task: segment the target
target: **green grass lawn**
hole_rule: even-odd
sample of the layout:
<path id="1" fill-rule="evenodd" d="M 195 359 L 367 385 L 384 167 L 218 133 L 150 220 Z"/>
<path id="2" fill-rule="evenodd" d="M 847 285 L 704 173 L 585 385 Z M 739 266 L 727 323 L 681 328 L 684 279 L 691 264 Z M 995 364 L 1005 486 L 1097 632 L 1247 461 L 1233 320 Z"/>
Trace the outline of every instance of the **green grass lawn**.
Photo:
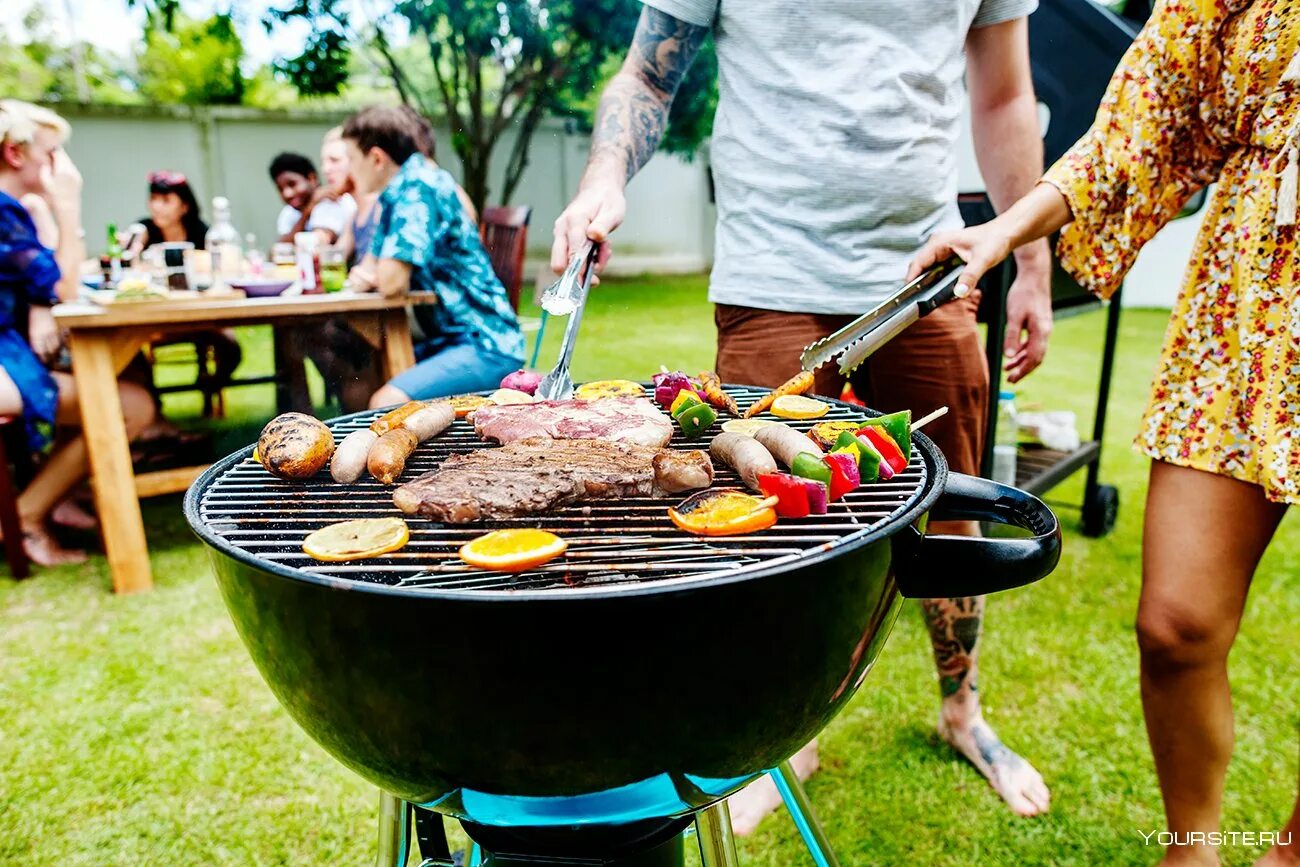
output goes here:
<path id="1" fill-rule="evenodd" d="M 156 589 L 146 596 L 114 597 L 102 556 L 83 567 L 45 570 L 23 583 L 0 580 L 0 864 L 188 865 L 369 864 L 374 852 L 376 794 L 304 736 L 275 702 L 241 647 L 211 580 L 206 556 L 185 527 L 177 497 L 153 499 L 145 507 Z M 1077 533 L 1080 478 L 1054 491 L 1068 536 L 1057 573 L 1038 585 L 998 596 L 989 605 L 982 688 L 987 714 L 1008 744 L 1035 762 L 1054 790 L 1052 814 L 1030 822 L 1011 818 L 979 777 L 938 742 L 933 730 L 938 694 L 920 616 L 909 608 L 866 685 L 822 737 L 823 770 L 808 788 L 844 864 L 1153 864 L 1159 856 L 1137 833 L 1162 827 L 1162 814 L 1141 720 L 1133 626 L 1139 579 L 1139 541 L 1146 462 L 1130 450 L 1167 314 L 1126 311 L 1102 475 L 1121 490 L 1120 526 L 1107 539 L 1089 540 Z M 1232 664 L 1238 723 L 1237 749 L 1228 782 L 1226 830 L 1277 830 L 1289 814 L 1297 778 L 1297 673 L 1300 669 L 1300 527 L 1289 517 L 1261 568 Z M 711 366 L 713 331 L 701 277 L 608 282 L 592 297 L 574 364 L 574 377 L 646 377 L 661 364 L 693 370 Z M 1103 319 L 1093 313 L 1059 322 L 1047 363 L 1021 391 L 1020 402 L 1092 415 Z M 740 846 L 743 864 L 782 867 L 809 863 L 791 823 L 780 813 Z M 219 425 L 223 448 L 247 442 L 273 410 L 269 386 L 233 391 L 229 420 Z M 269 368 L 269 342 L 263 330 L 245 332 L 246 373 Z M 180 395 L 167 403 L 173 416 L 196 415 L 197 401 Z M 1259 852 L 1240 848 L 1223 853 L 1229 865 L 1249 864 Z M 553 360 L 560 328 L 547 331 L 541 366 Z"/>

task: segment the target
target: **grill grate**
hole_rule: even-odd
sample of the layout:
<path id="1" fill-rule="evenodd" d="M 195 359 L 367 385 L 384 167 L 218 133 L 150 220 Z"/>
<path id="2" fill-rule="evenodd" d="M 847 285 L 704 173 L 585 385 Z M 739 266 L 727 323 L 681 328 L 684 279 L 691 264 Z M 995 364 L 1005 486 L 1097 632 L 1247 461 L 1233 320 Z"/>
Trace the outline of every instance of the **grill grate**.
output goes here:
<path id="1" fill-rule="evenodd" d="M 541 516 L 455 526 L 408 515 L 410 542 L 400 552 L 355 563 L 319 563 L 302 552 L 302 541 L 310 532 L 340 520 L 401 515 L 392 502 L 393 487 L 382 486 L 367 475 L 352 485 L 337 484 L 324 472 L 306 484 L 280 481 L 250 459 L 237 462 L 213 479 L 201 496 L 198 512 L 211 532 L 256 558 L 314 574 L 404 588 L 472 591 L 538 589 L 694 578 L 767 566 L 840 544 L 870 530 L 908 508 L 926 489 L 927 470 L 920 449 L 914 449 L 910 467 L 887 482 L 865 485 L 831 506 L 828 515 L 782 521 L 766 531 L 735 537 L 693 537 L 675 528 L 665 510 L 686 496 L 581 502 Z M 566 555 L 525 573 L 501 573 L 472 568 L 458 559 L 457 550 L 464 543 L 494 528 L 529 525 L 556 532 L 570 543 Z M 437 468 L 449 454 L 496 446 L 478 440 L 471 424 L 459 419 L 439 436 L 422 444 L 408 461 L 402 482 Z M 802 431 L 821 421 L 865 419 L 865 415 L 847 403 L 831 402 L 831 412 L 816 421 L 788 422 Z M 337 441 L 381 414 L 372 411 L 331 424 Z M 728 386 L 742 409 L 766 392 L 762 389 Z M 716 465 L 715 486 L 744 486 L 731 468 Z M 680 449 L 707 448 L 707 440 L 691 442 L 676 434 L 668 447 Z"/>

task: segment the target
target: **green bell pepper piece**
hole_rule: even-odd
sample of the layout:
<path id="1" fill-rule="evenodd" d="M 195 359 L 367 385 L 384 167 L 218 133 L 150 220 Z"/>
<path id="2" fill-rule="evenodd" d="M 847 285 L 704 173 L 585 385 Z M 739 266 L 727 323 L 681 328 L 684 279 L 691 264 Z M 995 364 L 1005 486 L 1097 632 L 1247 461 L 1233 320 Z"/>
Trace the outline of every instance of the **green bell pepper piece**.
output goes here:
<path id="1" fill-rule="evenodd" d="M 707 404 L 699 403 L 683 410 L 678 414 L 676 419 L 686 439 L 697 439 L 716 422 L 718 416 L 715 410 Z"/>
<path id="2" fill-rule="evenodd" d="M 831 469 L 823 462 L 819 456 L 808 452 L 804 452 L 796 456 L 791 467 L 792 474 L 797 476 L 824 484 L 829 489 L 832 476 Z"/>
<path id="3" fill-rule="evenodd" d="M 882 426 L 902 451 L 904 458 L 910 461 L 911 449 L 911 410 L 906 410 L 899 412 L 885 415 L 864 421 L 863 427 L 874 425 Z"/>

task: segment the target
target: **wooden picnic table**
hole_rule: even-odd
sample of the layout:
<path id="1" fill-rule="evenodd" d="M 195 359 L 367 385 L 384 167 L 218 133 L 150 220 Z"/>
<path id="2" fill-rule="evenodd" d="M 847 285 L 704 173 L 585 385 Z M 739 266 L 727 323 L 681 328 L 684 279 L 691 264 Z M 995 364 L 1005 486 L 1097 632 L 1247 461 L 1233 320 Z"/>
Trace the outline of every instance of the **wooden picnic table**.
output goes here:
<path id="1" fill-rule="evenodd" d="M 184 491 L 207 466 L 186 467 L 135 475 L 118 393 L 117 377 L 144 345 L 177 331 L 259 324 L 298 324 L 340 315 L 381 354 L 386 378 L 413 366 L 415 359 L 406 312 L 407 305 L 435 303 L 435 293 L 416 293 L 392 298 L 373 293 L 337 293 L 257 298 L 231 297 L 143 301 L 102 306 L 84 302 L 59 305 L 53 310 L 57 323 L 68 331 L 95 498 L 115 592 L 128 593 L 151 589 L 152 578 L 139 498 Z"/>

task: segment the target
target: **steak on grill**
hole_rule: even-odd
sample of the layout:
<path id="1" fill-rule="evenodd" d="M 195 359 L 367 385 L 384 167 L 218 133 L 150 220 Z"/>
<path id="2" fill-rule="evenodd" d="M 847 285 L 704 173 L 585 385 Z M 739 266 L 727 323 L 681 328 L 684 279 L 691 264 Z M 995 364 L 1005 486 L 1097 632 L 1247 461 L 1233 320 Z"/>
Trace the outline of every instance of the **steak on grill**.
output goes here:
<path id="1" fill-rule="evenodd" d="M 598 439 L 661 448 L 670 440 L 673 430 L 671 421 L 647 399 L 627 397 L 590 400 L 540 401 L 535 403 L 485 407 L 477 411 L 474 419 L 475 431 L 480 437 L 506 444 L 532 437 L 579 440 Z"/>
<path id="2" fill-rule="evenodd" d="M 440 522 L 453 523 L 520 517 L 540 513 L 578 500 L 660 496 L 708 486 L 713 480 L 713 465 L 704 451 L 675 451 L 600 440 L 558 440 L 536 436 L 499 448 L 486 448 L 450 456 L 439 468 L 397 488 L 393 503 L 404 513 L 422 515 Z"/>

